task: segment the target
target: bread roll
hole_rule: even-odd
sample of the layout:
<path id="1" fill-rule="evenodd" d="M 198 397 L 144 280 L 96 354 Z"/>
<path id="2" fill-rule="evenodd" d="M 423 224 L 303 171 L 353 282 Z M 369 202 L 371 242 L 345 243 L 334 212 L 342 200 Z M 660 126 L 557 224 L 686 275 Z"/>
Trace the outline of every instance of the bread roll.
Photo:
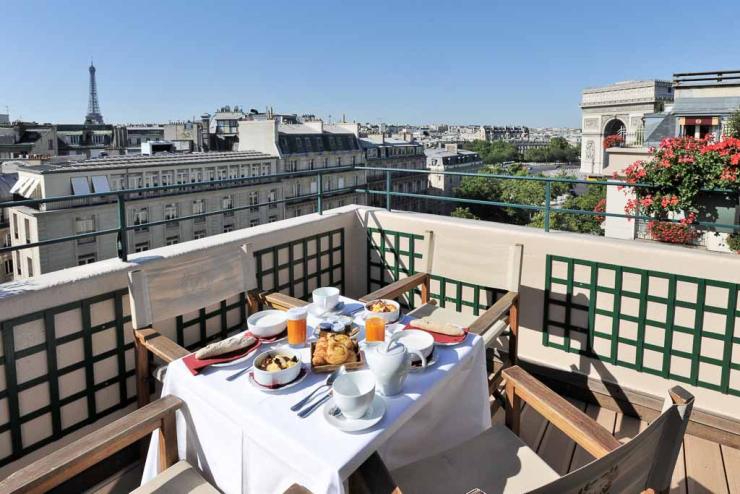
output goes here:
<path id="1" fill-rule="evenodd" d="M 427 317 L 414 320 L 409 324 L 413 327 L 450 336 L 461 336 L 464 334 L 464 330 L 459 326 L 449 323 L 442 323 L 436 322 Z"/>

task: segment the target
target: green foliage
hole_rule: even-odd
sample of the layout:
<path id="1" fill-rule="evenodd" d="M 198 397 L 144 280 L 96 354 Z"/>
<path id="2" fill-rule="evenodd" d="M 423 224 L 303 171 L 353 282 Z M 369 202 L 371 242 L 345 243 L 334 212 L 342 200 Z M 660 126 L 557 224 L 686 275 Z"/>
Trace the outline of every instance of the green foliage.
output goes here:
<path id="1" fill-rule="evenodd" d="M 501 179 L 477 177 L 465 177 L 456 191 L 456 197 L 528 205 L 543 206 L 545 199 L 545 183 L 540 181 Z M 468 209 L 472 215 L 484 220 L 525 225 L 531 222 L 537 211 L 525 209 L 484 205 L 470 205 Z M 507 168 L 499 166 L 487 166 L 479 172 L 483 173 L 516 176 L 531 176 L 526 168 L 521 165 L 514 165 Z M 553 201 L 557 196 L 567 193 L 570 189 L 569 184 L 552 182 L 551 197 Z"/>
<path id="2" fill-rule="evenodd" d="M 472 219 L 479 220 L 480 218 L 471 212 L 470 208 L 466 207 L 458 207 L 452 211 L 451 216 L 454 217 L 468 219 Z"/>
<path id="3" fill-rule="evenodd" d="M 726 124 L 727 129 L 726 136 L 731 137 L 740 138 L 740 107 L 729 118 Z"/>
<path id="4" fill-rule="evenodd" d="M 464 145 L 465 148 L 478 153 L 485 164 L 496 164 L 508 161 L 515 161 L 520 158 L 517 147 L 510 143 L 502 141 L 490 141 L 477 140 Z"/>
<path id="5" fill-rule="evenodd" d="M 556 230 L 603 235 L 601 224 L 603 217 L 588 215 L 561 213 L 551 213 L 550 218 L 550 228 Z M 586 193 L 578 196 L 571 196 L 567 198 L 561 207 L 564 209 L 568 209 L 588 211 L 596 211 L 601 202 L 605 200 L 606 194 L 605 186 L 588 186 Z M 529 225 L 540 228 L 544 228 L 544 212 L 538 212 Z"/>
<path id="6" fill-rule="evenodd" d="M 729 248 L 734 251 L 740 254 L 740 233 L 737 232 L 729 235 L 728 236 L 726 241 Z"/>
<path id="7" fill-rule="evenodd" d="M 529 162 L 572 162 L 577 161 L 581 150 L 575 146 L 571 146 L 563 137 L 555 137 L 550 140 L 547 146 L 539 148 L 531 148 L 526 150 L 523 156 L 523 160 Z"/>

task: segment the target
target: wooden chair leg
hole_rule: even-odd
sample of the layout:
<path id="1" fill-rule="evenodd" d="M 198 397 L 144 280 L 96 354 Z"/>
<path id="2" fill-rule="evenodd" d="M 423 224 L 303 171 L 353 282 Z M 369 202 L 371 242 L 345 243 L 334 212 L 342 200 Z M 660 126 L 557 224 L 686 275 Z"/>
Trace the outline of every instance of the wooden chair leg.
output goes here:
<path id="1" fill-rule="evenodd" d="M 505 422 L 508 428 L 518 435 L 520 431 L 520 420 L 522 401 L 520 397 L 516 395 L 514 383 L 510 380 L 506 378 L 505 390 L 507 401 L 507 406 L 505 412 Z"/>
<path id="2" fill-rule="evenodd" d="M 518 320 L 519 304 L 518 296 L 512 305 L 509 312 L 509 324 L 511 332 L 509 338 L 509 353 L 508 358 L 511 366 L 518 365 L 518 338 L 519 322 Z"/>
<path id="3" fill-rule="evenodd" d="M 140 340 L 136 330 L 134 330 L 134 342 L 135 364 L 137 402 L 137 406 L 141 408 L 150 402 L 149 381 L 149 373 L 150 373 L 148 352 Z"/>
<path id="4" fill-rule="evenodd" d="M 421 285 L 421 303 L 426 305 L 429 301 L 430 296 L 430 280 L 431 276 L 427 276 L 424 281 Z"/>
<path id="5" fill-rule="evenodd" d="M 160 473 L 176 463 L 178 460 L 178 451 L 176 425 L 176 418 L 174 410 L 162 418 L 159 431 L 159 459 L 158 472 Z"/>

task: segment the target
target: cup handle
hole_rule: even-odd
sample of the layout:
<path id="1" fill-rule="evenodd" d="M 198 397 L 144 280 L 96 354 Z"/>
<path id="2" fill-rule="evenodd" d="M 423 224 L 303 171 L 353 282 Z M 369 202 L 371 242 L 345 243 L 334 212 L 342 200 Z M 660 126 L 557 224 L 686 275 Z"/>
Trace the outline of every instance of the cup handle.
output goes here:
<path id="1" fill-rule="evenodd" d="M 426 369 L 427 365 L 427 361 L 425 357 L 420 351 L 416 350 L 409 350 L 409 352 L 416 355 L 420 357 L 422 364 L 422 369 Z"/>

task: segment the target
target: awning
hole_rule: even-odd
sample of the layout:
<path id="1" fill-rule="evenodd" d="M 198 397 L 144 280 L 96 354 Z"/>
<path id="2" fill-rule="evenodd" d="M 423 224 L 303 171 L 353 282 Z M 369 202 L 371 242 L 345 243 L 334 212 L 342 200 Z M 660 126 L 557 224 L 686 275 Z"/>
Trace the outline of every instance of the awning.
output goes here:
<path id="1" fill-rule="evenodd" d="M 702 117 L 681 117 L 679 120 L 679 124 L 684 126 L 687 125 L 700 125 L 715 126 L 719 125 L 719 116 L 704 116 Z"/>

